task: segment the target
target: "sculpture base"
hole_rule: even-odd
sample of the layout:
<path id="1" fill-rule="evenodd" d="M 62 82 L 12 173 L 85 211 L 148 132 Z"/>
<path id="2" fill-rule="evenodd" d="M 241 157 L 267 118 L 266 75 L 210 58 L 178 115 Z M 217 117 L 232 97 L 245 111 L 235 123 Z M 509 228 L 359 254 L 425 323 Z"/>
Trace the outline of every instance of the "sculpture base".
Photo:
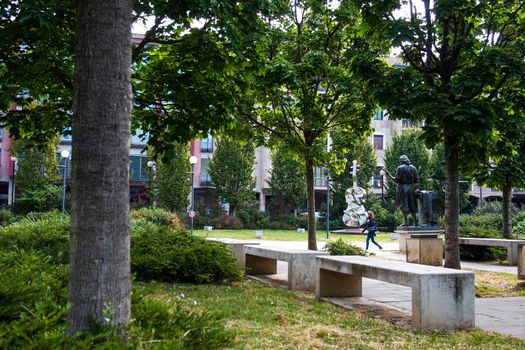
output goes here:
<path id="1" fill-rule="evenodd" d="M 431 235 L 418 235 L 414 234 L 411 238 L 406 238 L 406 262 L 436 266 L 443 266 L 443 241 L 441 238 L 437 238 L 437 234 Z"/>
<path id="2" fill-rule="evenodd" d="M 399 251 L 405 253 L 406 253 L 406 239 L 411 237 L 411 235 L 428 235 L 433 236 L 440 235 L 444 234 L 444 230 L 436 226 L 428 226 L 432 228 L 438 228 L 436 229 L 427 229 L 427 227 L 415 227 L 398 227 L 398 229 L 394 231 L 398 235 L 399 239 Z"/>

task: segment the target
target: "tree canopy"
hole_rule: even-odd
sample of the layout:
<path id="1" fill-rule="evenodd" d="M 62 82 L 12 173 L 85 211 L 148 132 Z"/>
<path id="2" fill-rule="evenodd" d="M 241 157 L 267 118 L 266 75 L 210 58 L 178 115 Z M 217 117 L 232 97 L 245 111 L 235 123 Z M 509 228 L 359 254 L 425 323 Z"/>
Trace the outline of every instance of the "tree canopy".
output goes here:
<path id="1" fill-rule="evenodd" d="M 502 111 L 502 105 L 494 101 L 503 91 L 503 87 L 511 81 L 523 81 L 525 20 L 523 1 L 496 1 L 474 0 L 463 1 L 425 0 L 409 2 L 410 6 L 406 11 L 400 11 L 400 1 L 356 0 L 364 12 L 368 27 L 377 35 L 391 38 L 393 45 L 401 50 L 401 57 L 407 66 L 403 69 L 391 67 L 384 73 L 385 64 L 379 61 L 374 65 L 360 64 L 360 71 L 365 82 L 375 90 L 375 95 L 394 118 L 406 118 L 425 120 L 423 136 L 430 147 L 443 139 L 445 152 L 447 190 L 446 195 L 446 223 L 445 267 L 460 268 L 458 235 L 459 197 L 459 182 L 460 155 L 466 155 L 465 161 L 480 165 L 487 157 L 485 145 L 491 141 Z"/>

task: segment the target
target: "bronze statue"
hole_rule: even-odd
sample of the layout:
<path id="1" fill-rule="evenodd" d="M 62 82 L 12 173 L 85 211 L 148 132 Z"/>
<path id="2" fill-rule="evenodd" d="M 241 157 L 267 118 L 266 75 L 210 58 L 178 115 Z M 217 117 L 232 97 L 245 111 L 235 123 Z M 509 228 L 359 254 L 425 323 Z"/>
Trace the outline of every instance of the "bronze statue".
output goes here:
<path id="1" fill-rule="evenodd" d="M 403 215 L 404 221 L 401 226 L 409 226 L 408 215 L 412 216 L 414 226 L 418 226 L 417 219 L 417 212 L 416 193 L 414 185 L 419 179 L 416 167 L 411 164 L 409 159 L 405 154 L 400 157 L 400 164 L 397 168 L 395 177 L 391 175 L 388 171 L 385 171 L 391 181 L 397 184 L 396 201 L 399 208 L 400 208 Z"/>

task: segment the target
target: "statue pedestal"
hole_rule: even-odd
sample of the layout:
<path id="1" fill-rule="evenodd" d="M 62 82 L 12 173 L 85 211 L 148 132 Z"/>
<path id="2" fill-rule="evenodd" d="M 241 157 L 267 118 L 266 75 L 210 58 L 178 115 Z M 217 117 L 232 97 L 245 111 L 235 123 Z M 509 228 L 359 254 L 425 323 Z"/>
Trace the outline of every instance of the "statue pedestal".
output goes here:
<path id="1" fill-rule="evenodd" d="M 443 266 L 443 240 L 439 238 L 437 233 L 433 235 L 424 234 L 422 235 L 413 234 L 410 238 L 406 238 L 406 262 L 435 266 Z"/>
<path id="2" fill-rule="evenodd" d="M 411 238 L 411 235 L 428 235 L 433 236 L 437 235 L 441 235 L 445 232 L 438 226 L 428 226 L 430 227 L 423 226 L 419 227 L 399 227 L 393 232 L 398 235 L 399 239 L 399 251 L 406 253 L 406 242 L 407 238 Z"/>

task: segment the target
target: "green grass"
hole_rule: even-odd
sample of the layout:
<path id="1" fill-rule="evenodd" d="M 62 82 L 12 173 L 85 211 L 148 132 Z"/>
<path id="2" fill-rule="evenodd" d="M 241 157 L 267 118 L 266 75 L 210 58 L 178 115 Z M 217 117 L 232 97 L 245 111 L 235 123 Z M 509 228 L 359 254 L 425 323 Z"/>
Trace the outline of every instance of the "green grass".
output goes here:
<path id="1" fill-rule="evenodd" d="M 255 230 L 213 229 L 212 231 L 194 230 L 194 234 L 200 237 L 217 238 L 226 238 L 250 240 L 255 240 Z M 308 236 L 307 232 L 303 233 L 298 233 L 294 230 L 263 230 L 263 236 L 262 240 L 296 241 L 308 241 Z M 364 242 L 366 239 L 366 235 L 350 234 L 345 234 L 331 233 L 329 238 L 335 240 L 340 238 L 347 242 Z M 390 233 L 380 233 L 376 235 L 376 241 L 381 242 L 393 242 L 390 238 Z M 326 231 L 318 230 L 316 234 L 317 238 L 317 241 L 326 242 Z"/>
<path id="2" fill-rule="evenodd" d="M 192 312 L 210 311 L 219 317 L 225 325 L 235 333 L 236 337 L 230 349 L 448 349 L 525 349 L 525 342 L 499 335 L 490 335 L 477 329 L 467 332 L 417 332 L 394 325 L 380 318 L 354 311 L 347 311 L 324 302 L 316 302 L 312 293 L 290 291 L 246 279 L 231 286 L 164 284 L 157 283 L 141 284 L 142 292 L 155 298 L 178 304 Z"/>

